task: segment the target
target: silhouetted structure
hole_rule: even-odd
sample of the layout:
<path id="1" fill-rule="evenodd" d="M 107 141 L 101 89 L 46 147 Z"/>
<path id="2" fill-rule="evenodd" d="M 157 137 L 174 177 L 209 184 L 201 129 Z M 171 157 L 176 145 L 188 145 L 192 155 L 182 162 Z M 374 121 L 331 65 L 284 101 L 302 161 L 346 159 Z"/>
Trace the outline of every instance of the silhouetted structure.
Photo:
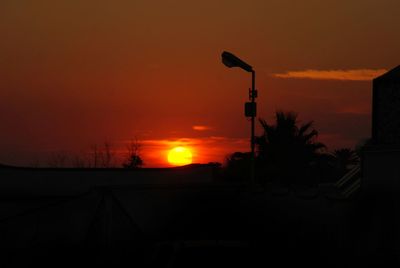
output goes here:
<path id="1" fill-rule="evenodd" d="M 373 98 L 372 121 L 372 140 L 370 144 L 365 147 L 363 154 L 363 171 L 364 175 L 363 186 L 365 190 L 374 192 L 381 191 L 400 191 L 400 181 L 398 175 L 400 172 L 400 78 L 400 66 L 399 66 L 373 80 Z"/>
<path id="2" fill-rule="evenodd" d="M 255 85 L 255 71 L 252 66 L 251 66 L 234 55 L 232 53 L 224 51 L 221 56 L 222 57 L 222 61 L 224 65 L 230 68 L 234 67 L 238 67 L 248 72 L 251 72 L 252 76 L 251 80 L 253 85 L 249 91 L 249 98 L 250 102 L 245 102 L 245 116 L 251 118 L 251 126 L 250 145 L 251 149 L 250 168 L 250 175 L 249 173 L 250 182 L 254 188 L 255 180 L 255 119 L 257 112 L 255 99 L 256 99 L 258 94 Z"/>
<path id="3" fill-rule="evenodd" d="M 400 145 L 400 66 L 399 66 L 378 77 L 373 80 L 373 98 L 372 131 L 372 141 L 374 145 Z"/>
<path id="4" fill-rule="evenodd" d="M 398 244 L 400 240 L 400 215 L 398 207 L 400 203 L 399 193 L 400 189 L 400 84 L 400 65 L 392 70 L 373 80 L 372 140 L 369 144 L 365 146 L 362 152 L 362 182 L 361 186 L 362 192 L 362 201 L 358 210 L 359 225 L 364 235 L 362 243 L 363 255 L 368 256 L 378 256 L 382 259 L 392 256 L 399 257 L 400 253 L 398 249 Z"/>

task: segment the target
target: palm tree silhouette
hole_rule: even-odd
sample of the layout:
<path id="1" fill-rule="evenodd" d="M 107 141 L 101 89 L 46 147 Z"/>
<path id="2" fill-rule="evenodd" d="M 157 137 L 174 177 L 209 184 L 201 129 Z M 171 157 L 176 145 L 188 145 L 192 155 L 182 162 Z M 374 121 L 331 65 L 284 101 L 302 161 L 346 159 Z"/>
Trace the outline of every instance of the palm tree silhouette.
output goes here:
<path id="1" fill-rule="evenodd" d="M 335 167 L 338 171 L 340 176 L 344 175 L 349 169 L 352 165 L 355 165 L 359 163 L 359 157 L 357 154 L 357 152 L 349 148 L 342 148 L 340 149 L 334 150 L 331 154 L 333 157 L 334 165 Z"/>
<path id="2" fill-rule="evenodd" d="M 287 112 L 277 111 L 275 114 L 275 124 L 269 124 L 265 119 L 259 119 L 264 131 L 263 135 L 256 138 L 257 150 L 257 161 L 258 167 L 262 169 L 274 179 L 278 180 L 286 184 L 298 183 L 302 184 L 307 182 L 310 183 L 310 169 L 318 156 L 321 149 L 325 148 L 324 144 L 314 141 L 319 134 L 313 127 L 313 121 L 302 124 L 298 127 L 297 114 L 293 112 Z"/>

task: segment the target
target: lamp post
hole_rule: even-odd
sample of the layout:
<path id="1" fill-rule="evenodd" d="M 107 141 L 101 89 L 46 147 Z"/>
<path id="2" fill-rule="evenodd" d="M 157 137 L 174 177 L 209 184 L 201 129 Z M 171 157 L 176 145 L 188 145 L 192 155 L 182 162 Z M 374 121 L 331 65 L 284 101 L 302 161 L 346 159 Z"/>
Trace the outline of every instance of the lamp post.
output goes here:
<path id="1" fill-rule="evenodd" d="M 224 51 L 221 56 L 222 56 L 222 61 L 224 65 L 230 68 L 234 67 L 238 67 L 248 72 L 251 72 L 252 76 L 252 86 L 249 92 L 249 96 L 250 102 L 245 103 L 245 117 L 251 117 L 251 136 L 250 140 L 251 146 L 250 181 L 250 185 L 254 186 L 255 182 L 255 127 L 256 105 L 255 99 L 257 96 L 257 91 L 255 88 L 255 72 L 251 66 L 234 55 L 232 53 Z"/>

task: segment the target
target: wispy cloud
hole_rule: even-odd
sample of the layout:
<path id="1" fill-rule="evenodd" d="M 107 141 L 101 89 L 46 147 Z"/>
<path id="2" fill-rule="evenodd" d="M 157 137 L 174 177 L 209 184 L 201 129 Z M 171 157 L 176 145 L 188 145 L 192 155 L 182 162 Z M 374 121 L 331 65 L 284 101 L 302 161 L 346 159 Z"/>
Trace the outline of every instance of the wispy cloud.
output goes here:
<path id="1" fill-rule="evenodd" d="M 385 69 L 361 69 L 339 70 L 315 70 L 309 69 L 311 70 L 295 71 L 289 71 L 285 73 L 281 73 L 273 74 L 273 76 L 280 78 L 308 79 L 319 80 L 331 80 L 354 81 L 369 81 L 381 75 L 388 71 Z"/>
<path id="2" fill-rule="evenodd" d="M 204 131 L 211 130 L 212 128 L 208 126 L 202 125 L 195 125 L 191 127 L 193 128 L 191 129 L 198 131 Z"/>

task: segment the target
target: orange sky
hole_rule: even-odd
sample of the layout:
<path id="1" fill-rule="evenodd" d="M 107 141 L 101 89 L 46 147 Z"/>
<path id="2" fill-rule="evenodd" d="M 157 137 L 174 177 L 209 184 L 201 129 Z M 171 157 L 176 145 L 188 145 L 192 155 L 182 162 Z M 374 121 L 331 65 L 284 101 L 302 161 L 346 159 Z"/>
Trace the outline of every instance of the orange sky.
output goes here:
<path id="1" fill-rule="evenodd" d="M 46 158 L 53 152 L 66 152 L 74 154 L 87 150 L 92 144 L 108 140 L 119 150 L 124 149 L 124 141 L 136 137 L 143 142 L 142 151 L 146 166 L 162 166 L 166 164 L 163 152 L 169 148 L 169 142 L 185 141 L 195 143 L 195 162 L 222 161 L 229 152 L 246 150 L 248 146 L 249 122 L 243 117 L 243 104 L 247 99 L 247 90 L 250 85 L 249 74 L 241 70 L 227 68 L 220 63 L 220 55 L 223 50 L 231 51 L 252 65 L 257 72 L 258 104 L 258 116 L 270 120 L 276 109 L 297 111 L 302 121 L 314 120 L 322 141 L 331 149 L 342 146 L 352 146 L 360 140 L 368 137 L 370 132 L 371 77 L 399 65 L 398 51 L 400 40 L 398 33 L 400 2 L 396 0 L 313 0 L 295 1 L 283 0 L 223 1 L 208 0 L 198 1 L 169 0 L 159 1 L 138 0 L 96 1 L 51 0 L 25 1 L 1 0 L 0 5 L 0 162 L 14 164 L 46 163 Z M 202 130 L 193 126 L 206 126 Z"/>

